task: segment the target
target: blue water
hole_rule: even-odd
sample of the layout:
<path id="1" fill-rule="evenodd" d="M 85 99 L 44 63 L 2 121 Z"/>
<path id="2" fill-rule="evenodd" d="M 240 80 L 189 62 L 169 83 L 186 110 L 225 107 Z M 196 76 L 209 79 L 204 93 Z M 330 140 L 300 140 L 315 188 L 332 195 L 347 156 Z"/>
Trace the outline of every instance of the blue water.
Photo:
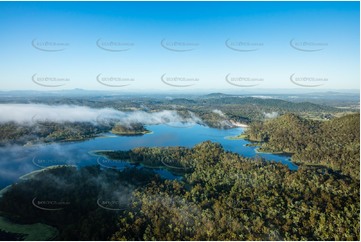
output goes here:
<path id="1" fill-rule="evenodd" d="M 162 146 L 179 146 L 192 147 L 196 144 L 208 140 L 221 143 L 225 150 L 235 152 L 245 157 L 254 157 L 258 155 L 268 160 L 273 160 L 285 164 L 292 170 L 296 170 L 297 166 L 292 163 L 289 156 L 260 153 L 256 153 L 255 147 L 245 147 L 250 142 L 243 140 L 230 140 L 225 138 L 228 136 L 236 136 L 243 132 L 243 128 L 238 128 L 225 130 L 221 130 L 199 125 L 179 127 L 164 125 L 151 125 L 146 128 L 154 133 L 141 136 L 116 136 L 112 134 L 105 134 L 105 137 L 100 137 L 86 141 L 76 142 L 58 143 L 43 145 L 38 145 L 26 147 L 22 146 L 13 146 L 0 148 L 0 189 L 17 181 L 21 176 L 33 171 L 54 165 L 73 164 L 79 166 L 84 166 L 98 164 L 106 168 L 116 168 L 120 169 L 124 167 L 131 166 L 127 163 L 108 160 L 104 157 L 92 155 L 92 151 L 97 150 L 127 150 L 141 146 L 151 147 Z M 178 177 L 166 170 L 156 169 L 156 172 L 162 176 L 169 179 L 175 179 Z"/>

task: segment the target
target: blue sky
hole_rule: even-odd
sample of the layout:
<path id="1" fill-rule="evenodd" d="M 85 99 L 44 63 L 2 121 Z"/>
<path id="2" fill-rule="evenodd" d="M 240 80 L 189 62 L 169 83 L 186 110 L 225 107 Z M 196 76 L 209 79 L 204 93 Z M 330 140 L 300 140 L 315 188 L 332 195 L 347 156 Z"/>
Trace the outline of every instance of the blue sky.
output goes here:
<path id="1" fill-rule="evenodd" d="M 54 90 L 80 88 L 94 90 L 178 90 L 219 89 L 246 90 L 250 88 L 302 88 L 308 90 L 313 88 L 326 89 L 359 89 L 360 76 L 359 21 L 359 2 L 131 2 L 0 2 L 0 75 L 0 90 Z"/>

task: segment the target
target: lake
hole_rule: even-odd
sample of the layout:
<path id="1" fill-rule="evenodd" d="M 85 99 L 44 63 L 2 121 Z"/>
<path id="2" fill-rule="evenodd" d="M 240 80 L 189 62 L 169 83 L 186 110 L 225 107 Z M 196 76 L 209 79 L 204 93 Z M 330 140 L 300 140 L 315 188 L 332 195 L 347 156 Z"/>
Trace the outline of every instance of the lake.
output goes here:
<path id="1" fill-rule="evenodd" d="M 285 164 L 292 170 L 296 170 L 297 166 L 291 162 L 289 156 L 272 154 L 260 153 L 255 152 L 257 147 L 245 146 L 251 142 L 242 139 L 238 140 L 230 140 L 225 137 L 238 135 L 243 132 L 243 128 L 238 128 L 222 130 L 199 125 L 190 126 L 178 124 L 169 125 L 163 124 L 161 125 L 150 125 L 146 127 L 153 133 L 140 136 L 117 136 L 110 133 L 100 137 L 84 141 L 75 142 L 55 143 L 42 145 L 26 146 L 12 146 L 0 148 L 0 189 L 5 187 L 15 182 L 22 176 L 29 173 L 49 166 L 58 165 L 70 164 L 78 166 L 85 166 L 98 164 L 104 167 L 115 167 L 120 169 L 130 165 L 125 162 L 120 162 L 112 161 L 100 156 L 93 155 L 92 152 L 96 150 L 128 150 L 136 147 L 177 146 L 193 147 L 194 145 L 207 140 L 220 143 L 225 150 L 231 151 L 239 154 L 245 157 L 254 157 L 258 155 L 268 160 L 273 160 Z M 178 177 L 168 171 L 160 169 L 154 169 L 157 173 L 166 178 L 175 179 Z"/>

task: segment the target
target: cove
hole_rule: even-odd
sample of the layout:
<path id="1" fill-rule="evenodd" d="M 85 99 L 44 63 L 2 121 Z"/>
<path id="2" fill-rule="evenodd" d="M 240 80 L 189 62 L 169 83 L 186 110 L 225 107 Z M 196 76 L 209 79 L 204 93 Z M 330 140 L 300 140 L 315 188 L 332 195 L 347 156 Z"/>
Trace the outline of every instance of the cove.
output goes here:
<path id="1" fill-rule="evenodd" d="M 99 164 L 104 167 L 115 167 L 119 169 L 130 166 L 128 162 L 123 162 L 107 160 L 103 157 L 94 155 L 93 152 L 100 150 L 128 150 L 137 147 L 149 147 L 182 146 L 190 148 L 197 144 L 207 140 L 220 143 L 225 150 L 237 153 L 245 157 L 254 157 L 259 156 L 269 161 L 276 161 L 288 166 L 290 170 L 297 170 L 298 167 L 290 161 L 290 156 L 285 155 L 262 153 L 256 153 L 257 146 L 245 146 L 251 143 L 243 139 L 235 140 L 227 139 L 226 137 L 239 135 L 245 130 L 242 128 L 238 128 L 223 130 L 200 125 L 163 124 L 161 125 L 150 125 L 146 127 L 152 133 L 139 136 L 118 136 L 108 133 L 96 138 L 84 141 L 74 142 L 44 144 L 31 146 L 12 146 L 0 148 L 0 189 L 1 189 L 15 182 L 21 177 L 27 174 L 50 166 L 59 165 L 75 165 L 79 167 Z M 178 177 L 164 169 L 153 169 L 160 175 L 168 179 L 175 179 Z"/>

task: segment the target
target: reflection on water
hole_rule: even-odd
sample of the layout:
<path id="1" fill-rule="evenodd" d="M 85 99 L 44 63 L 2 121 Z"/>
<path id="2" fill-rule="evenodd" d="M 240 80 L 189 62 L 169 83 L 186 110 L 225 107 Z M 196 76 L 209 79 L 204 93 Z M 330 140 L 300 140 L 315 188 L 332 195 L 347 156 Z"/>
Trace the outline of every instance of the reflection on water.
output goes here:
<path id="1" fill-rule="evenodd" d="M 80 142 L 59 143 L 53 144 L 29 146 L 25 147 L 21 146 L 12 146 L 0 148 L 0 189 L 14 182 L 21 176 L 35 170 L 50 166 L 67 164 L 71 165 L 84 166 L 98 164 L 107 167 L 121 169 L 130 165 L 124 162 L 116 162 L 97 156 L 92 155 L 92 151 L 97 150 L 127 150 L 141 146 L 151 147 L 162 146 L 179 146 L 192 147 L 201 142 L 208 140 L 221 143 L 225 150 L 233 151 L 247 157 L 254 157 L 257 155 L 269 160 L 273 160 L 281 162 L 293 170 L 298 168 L 290 161 L 288 156 L 260 153 L 256 153 L 255 147 L 250 147 L 244 146 L 250 142 L 243 140 L 234 140 L 226 139 L 227 136 L 236 136 L 243 132 L 243 128 L 238 128 L 226 130 L 221 130 L 199 125 L 191 126 L 187 128 L 167 125 L 152 125 L 146 127 L 154 133 L 138 136 L 115 136 L 111 134 L 107 134 L 106 136 Z M 171 179 L 178 178 L 171 173 L 165 170 L 156 169 L 156 172 L 162 176 Z"/>

